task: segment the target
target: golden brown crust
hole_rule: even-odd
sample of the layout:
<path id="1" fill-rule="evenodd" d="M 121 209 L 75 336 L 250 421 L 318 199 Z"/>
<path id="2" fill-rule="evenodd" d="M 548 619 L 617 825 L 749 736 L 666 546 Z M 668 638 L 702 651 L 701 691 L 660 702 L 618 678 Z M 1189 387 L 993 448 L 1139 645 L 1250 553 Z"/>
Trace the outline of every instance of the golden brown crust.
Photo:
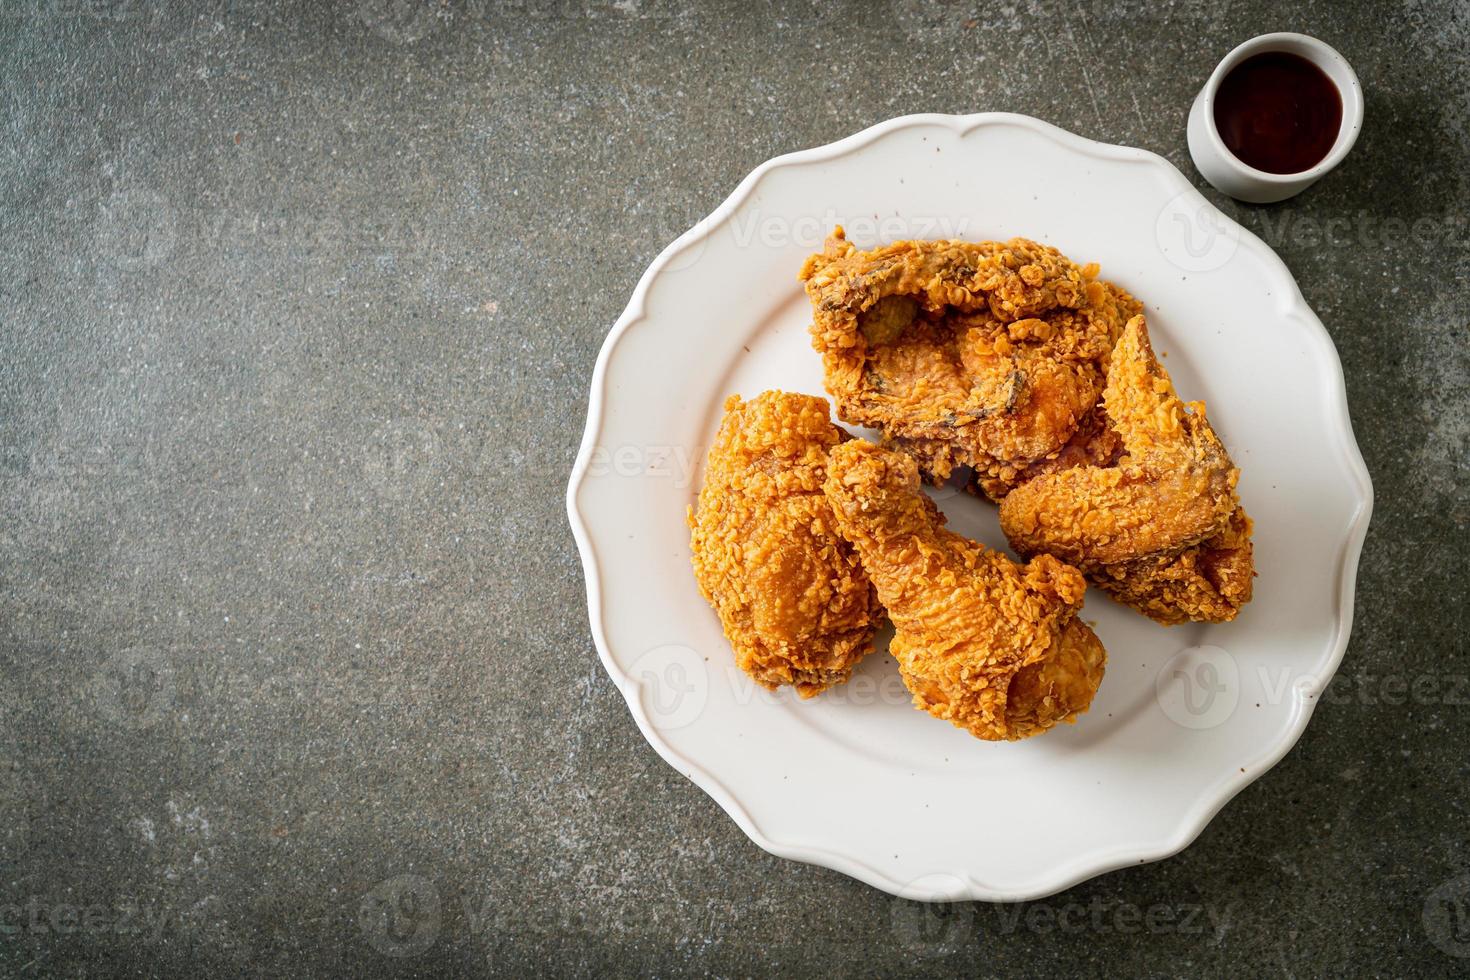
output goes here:
<path id="1" fill-rule="evenodd" d="M 733 395 L 725 403 L 726 413 L 708 457 L 697 509 L 689 509 L 694 572 L 702 593 L 716 611 L 742 670 L 768 689 L 790 683 L 802 697 L 810 697 L 848 678 L 854 666 L 872 649 L 872 636 L 884 617 L 875 592 L 849 544 L 838 535 L 834 518 L 822 490 L 826 474 L 827 451 L 848 437 L 831 422 L 827 402 L 819 397 L 768 391 L 748 403 Z"/>
<path id="2" fill-rule="evenodd" d="M 1250 597 L 1253 572 L 1249 522 L 1235 492 L 1239 473 L 1210 426 L 1201 403 L 1183 403 L 1151 347 L 1143 316 L 1129 321 L 1112 356 L 1104 398 L 1107 416 L 1121 443 L 1123 454 L 1116 462 L 1045 471 L 1011 491 L 1001 503 L 1001 525 L 1013 547 L 1022 554 L 1049 553 L 1077 565 L 1110 594 L 1161 622 L 1230 620 Z"/>
<path id="3" fill-rule="evenodd" d="M 1112 566 L 1099 566 L 1088 570 L 1092 580 L 1111 595 L 1166 626 L 1192 621 L 1221 622 L 1231 621 L 1252 597 L 1254 572 L 1251 537 L 1252 523 L 1243 508 L 1238 508 L 1219 534 L 1178 554 L 1147 558 Z"/>
<path id="4" fill-rule="evenodd" d="M 1103 403 L 1101 399 L 1079 423 L 1077 430 L 1060 452 L 1030 465 L 1015 478 L 1014 485 L 1020 485 L 1043 475 L 1084 466 L 1106 467 L 1115 464 L 1123 453 L 1122 441 L 1108 419 Z M 1012 486 L 994 480 L 986 474 L 977 473 L 972 483 L 967 488 L 972 492 L 999 502 L 1010 490 Z"/>
<path id="5" fill-rule="evenodd" d="M 931 481 L 942 482 L 958 466 L 974 467 L 987 491 L 1001 497 L 1028 468 L 1062 452 L 1099 400 L 1110 350 L 1127 317 L 1141 308 L 1128 294 L 1096 278 L 1096 266 L 1080 267 L 1052 248 L 1019 237 L 1006 242 L 904 241 L 866 252 L 856 249 L 837 228 L 821 253 L 809 257 L 801 272 L 813 308 L 812 343 L 823 356 L 825 383 L 843 420 L 880 429 L 889 444 L 915 456 Z"/>
<path id="6" fill-rule="evenodd" d="M 853 543 L 896 629 L 890 649 L 919 708 L 988 740 L 1014 740 L 1037 734 L 1086 710 L 1101 680 L 1106 654 L 1095 636 L 1076 616 L 1084 598 L 1085 582 L 1079 571 L 1045 554 L 1024 566 L 942 527 L 943 517 L 921 491 L 917 466 L 909 456 L 855 440 L 831 451 L 826 489 L 842 534 Z"/>

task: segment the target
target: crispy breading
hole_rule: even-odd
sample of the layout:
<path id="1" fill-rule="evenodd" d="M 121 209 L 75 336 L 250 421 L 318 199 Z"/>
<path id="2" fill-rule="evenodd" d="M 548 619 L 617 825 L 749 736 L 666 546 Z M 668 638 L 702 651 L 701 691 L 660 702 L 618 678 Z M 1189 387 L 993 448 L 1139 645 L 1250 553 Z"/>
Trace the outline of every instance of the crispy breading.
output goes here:
<path id="1" fill-rule="evenodd" d="M 1061 721 L 1071 722 L 1089 706 L 1103 674 L 1106 656 L 1099 639 L 1078 619 L 1086 584 L 1079 571 L 1045 554 L 1023 565 L 943 527 L 943 517 L 921 490 L 917 464 L 908 456 L 854 440 L 831 450 L 825 487 L 842 534 L 853 543 L 896 629 L 890 648 L 917 707 L 987 740 L 1016 740 L 1043 732 Z"/>
<path id="2" fill-rule="evenodd" d="M 813 309 L 812 342 L 823 358 L 825 382 L 844 421 L 881 429 L 888 443 L 914 456 L 930 481 L 943 482 L 957 466 L 974 467 L 986 492 L 999 499 L 1029 467 L 1061 453 L 1098 401 L 1110 352 L 1125 320 L 1141 308 L 1126 292 L 1096 278 L 1097 266 L 1080 267 L 1052 248 L 1018 237 L 1007 242 L 903 241 L 865 252 L 848 243 L 840 226 L 827 241 L 824 251 L 808 258 L 801 272 Z"/>
<path id="3" fill-rule="evenodd" d="M 849 544 L 838 535 L 832 511 L 823 493 L 828 451 L 849 437 L 831 423 L 828 403 L 820 397 L 767 391 L 748 403 L 733 395 L 725 402 L 725 415 L 707 459 L 698 508 L 688 510 L 694 571 L 702 593 L 718 614 L 741 669 L 767 689 L 790 683 L 804 699 L 847 679 L 855 665 L 872 649 L 872 637 L 884 618 L 874 590 Z"/>
<path id="4" fill-rule="evenodd" d="M 1074 435 L 1059 453 L 1034 463 L 1018 476 L 1018 485 L 1045 474 L 1083 466 L 1110 466 L 1120 458 L 1124 451 L 1122 440 L 1109 421 L 1103 402 L 1099 400 L 1093 408 L 1080 422 Z M 999 492 L 984 487 L 984 478 L 977 475 L 976 486 L 968 487 L 971 491 L 995 499 L 1003 497 L 1008 488 Z"/>
<path id="5" fill-rule="evenodd" d="M 1232 620 L 1252 596 L 1254 573 L 1251 537 L 1252 523 L 1243 508 L 1237 508 L 1220 533 L 1177 554 L 1145 558 L 1116 565 L 1102 565 L 1088 570 L 1093 581 L 1119 601 L 1132 606 L 1162 624 L 1171 625 L 1192 621 L 1221 622 Z"/>
<path id="6" fill-rule="evenodd" d="M 1206 419 L 1203 403 L 1183 403 L 1151 347 L 1143 316 L 1130 319 L 1113 353 L 1103 400 L 1109 422 L 1121 440 L 1123 456 L 1106 465 L 1084 465 L 1041 473 L 1010 492 L 1000 504 L 1001 525 L 1013 547 L 1023 555 L 1050 554 L 1075 564 L 1116 597 L 1162 622 L 1230 620 L 1250 597 L 1252 570 L 1249 522 L 1235 494 L 1239 473 Z"/>

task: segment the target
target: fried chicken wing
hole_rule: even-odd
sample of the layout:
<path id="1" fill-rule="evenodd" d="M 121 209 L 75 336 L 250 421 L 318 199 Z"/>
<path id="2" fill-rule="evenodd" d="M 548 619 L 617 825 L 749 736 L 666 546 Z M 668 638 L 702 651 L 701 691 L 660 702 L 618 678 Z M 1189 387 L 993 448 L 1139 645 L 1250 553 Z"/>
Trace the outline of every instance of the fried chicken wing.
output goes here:
<path id="1" fill-rule="evenodd" d="M 825 489 L 842 535 L 853 543 L 897 631 L 890 647 L 917 707 L 987 740 L 1014 740 L 1036 735 L 1087 710 L 1100 682 L 1107 656 L 1095 634 L 1077 618 L 1086 585 L 1079 571 L 1046 554 L 1024 566 L 942 527 L 944 517 L 921 491 L 917 465 L 909 456 L 855 440 L 831 450 Z"/>
<path id="2" fill-rule="evenodd" d="M 1202 403 L 1183 403 L 1151 347 L 1144 317 L 1130 319 L 1112 355 L 1103 400 L 1108 421 L 1122 445 L 1117 461 L 1045 470 L 1011 491 L 1001 502 L 1000 523 L 1013 547 L 1023 555 L 1050 554 L 1079 566 L 1103 589 L 1162 623 L 1230 620 L 1251 595 L 1250 523 L 1235 494 L 1239 473 L 1208 422 Z"/>
<path id="3" fill-rule="evenodd" d="M 702 593 L 716 611 L 741 669 L 767 689 L 790 684 L 805 699 L 847 679 L 855 665 L 872 649 L 872 637 L 884 618 L 875 593 L 850 544 L 837 534 L 834 516 L 823 493 L 828 451 L 849 437 L 831 423 L 827 401 L 819 397 L 768 391 L 748 403 L 733 395 L 726 401 L 724 418 L 708 456 L 698 507 L 688 511 L 694 572 Z"/>
<path id="4" fill-rule="evenodd" d="M 1019 481 L 1024 470 L 1063 451 L 1097 402 L 1104 383 L 1107 359 L 1125 319 L 1141 307 L 1125 292 L 1096 278 L 1097 266 L 1079 267 L 1054 249 L 1018 237 L 1007 242 L 904 241 L 866 252 L 855 249 L 839 226 L 820 253 L 808 258 L 801 273 L 813 307 L 812 344 L 823 355 L 825 383 L 843 420 L 880 429 L 889 445 L 915 457 L 928 479 L 941 483 L 958 466 L 974 467 L 982 490 L 997 499 Z"/>
<path id="5" fill-rule="evenodd" d="M 1177 554 L 1145 558 L 1116 565 L 1103 565 L 1088 569 L 1093 581 L 1115 598 L 1163 624 L 1172 625 L 1190 621 L 1217 622 L 1231 621 L 1252 597 L 1254 571 L 1251 538 L 1252 523 L 1243 508 L 1237 507 L 1220 533 Z"/>

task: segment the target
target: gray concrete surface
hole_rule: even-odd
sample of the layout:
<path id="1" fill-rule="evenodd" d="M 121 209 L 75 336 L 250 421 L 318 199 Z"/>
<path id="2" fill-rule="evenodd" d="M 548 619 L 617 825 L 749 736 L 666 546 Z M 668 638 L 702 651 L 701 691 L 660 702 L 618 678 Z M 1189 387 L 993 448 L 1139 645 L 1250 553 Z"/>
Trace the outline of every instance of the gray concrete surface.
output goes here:
<path id="1" fill-rule="evenodd" d="M 250 0 L 6 0 L 0 7 L 0 345 L 0 974 L 15 975 L 883 974 L 1463 974 L 1470 966 L 1470 694 L 1465 635 L 1470 83 L 1465 3 L 983 3 L 904 0 L 869 5 L 460 0 L 267 3 Z M 1243 38 L 1275 28 L 1316 33 L 1348 55 L 1368 92 L 1367 129 L 1343 169 L 1295 201 L 1270 209 L 1221 204 L 1278 248 L 1341 350 L 1356 431 L 1379 495 L 1359 580 L 1358 621 L 1340 680 L 1287 760 L 1240 795 L 1180 857 L 1097 879 L 1031 906 L 964 905 L 931 913 L 830 872 L 768 857 L 645 744 L 593 654 L 562 496 L 597 348 L 651 257 L 768 156 L 829 141 L 905 111 L 1003 109 L 1034 114 L 1087 136 L 1159 151 L 1191 175 L 1183 132 L 1189 100 L 1218 57 Z"/>

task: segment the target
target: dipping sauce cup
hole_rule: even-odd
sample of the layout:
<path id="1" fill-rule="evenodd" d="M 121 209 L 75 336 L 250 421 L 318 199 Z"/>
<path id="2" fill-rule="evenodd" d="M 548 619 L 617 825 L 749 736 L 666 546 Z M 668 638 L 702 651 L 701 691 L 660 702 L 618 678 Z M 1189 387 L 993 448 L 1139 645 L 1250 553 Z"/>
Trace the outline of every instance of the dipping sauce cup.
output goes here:
<path id="1" fill-rule="evenodd" d="M 1273 33 L 1252 38 L 1232 50 L 1217 66 L 1195 100 L 1188 120 L 1188 144 L 1195 166 L 1212 186 L 1233 198 L 1250 203 L 1269 203 L 1284 200 L 1305 190 L 1341 162 L 1355 142 L 1362 125 L 1364 101 L 1357 77 L 1346 60 L 1335 50 L 1320 40 L 1298 33 Z M 1217 122 L 1217 109 L 1235 113 L 1250 111 L 1250 103 L 1225 105 L 1220 102 L 1221 87 L 1232 71 L 1254 57 L 1270 53 L 1293 55 L 1315 66 L 1336 89 L 1340 99 L 1340 120 L 1335 137 L 1319 160 L 1304 169 L 1289 173 L 1272 172 L 1249 165 L 1228 146 Z M 1276 92 L 1277 102 L 1289 103 L 1299 95 L 1305 138 L 1311 138 L 1304 128 L 1321 121 L 1323 107 L 1306 102 L 1322 94 L 1321 87 L 1303 83 L 1299 91 Z M 1283 133 L 1282 119 L 1261 119 L 1261 132 Z M 1259 93 L 1268 99 L 1273 93 Z"/>

